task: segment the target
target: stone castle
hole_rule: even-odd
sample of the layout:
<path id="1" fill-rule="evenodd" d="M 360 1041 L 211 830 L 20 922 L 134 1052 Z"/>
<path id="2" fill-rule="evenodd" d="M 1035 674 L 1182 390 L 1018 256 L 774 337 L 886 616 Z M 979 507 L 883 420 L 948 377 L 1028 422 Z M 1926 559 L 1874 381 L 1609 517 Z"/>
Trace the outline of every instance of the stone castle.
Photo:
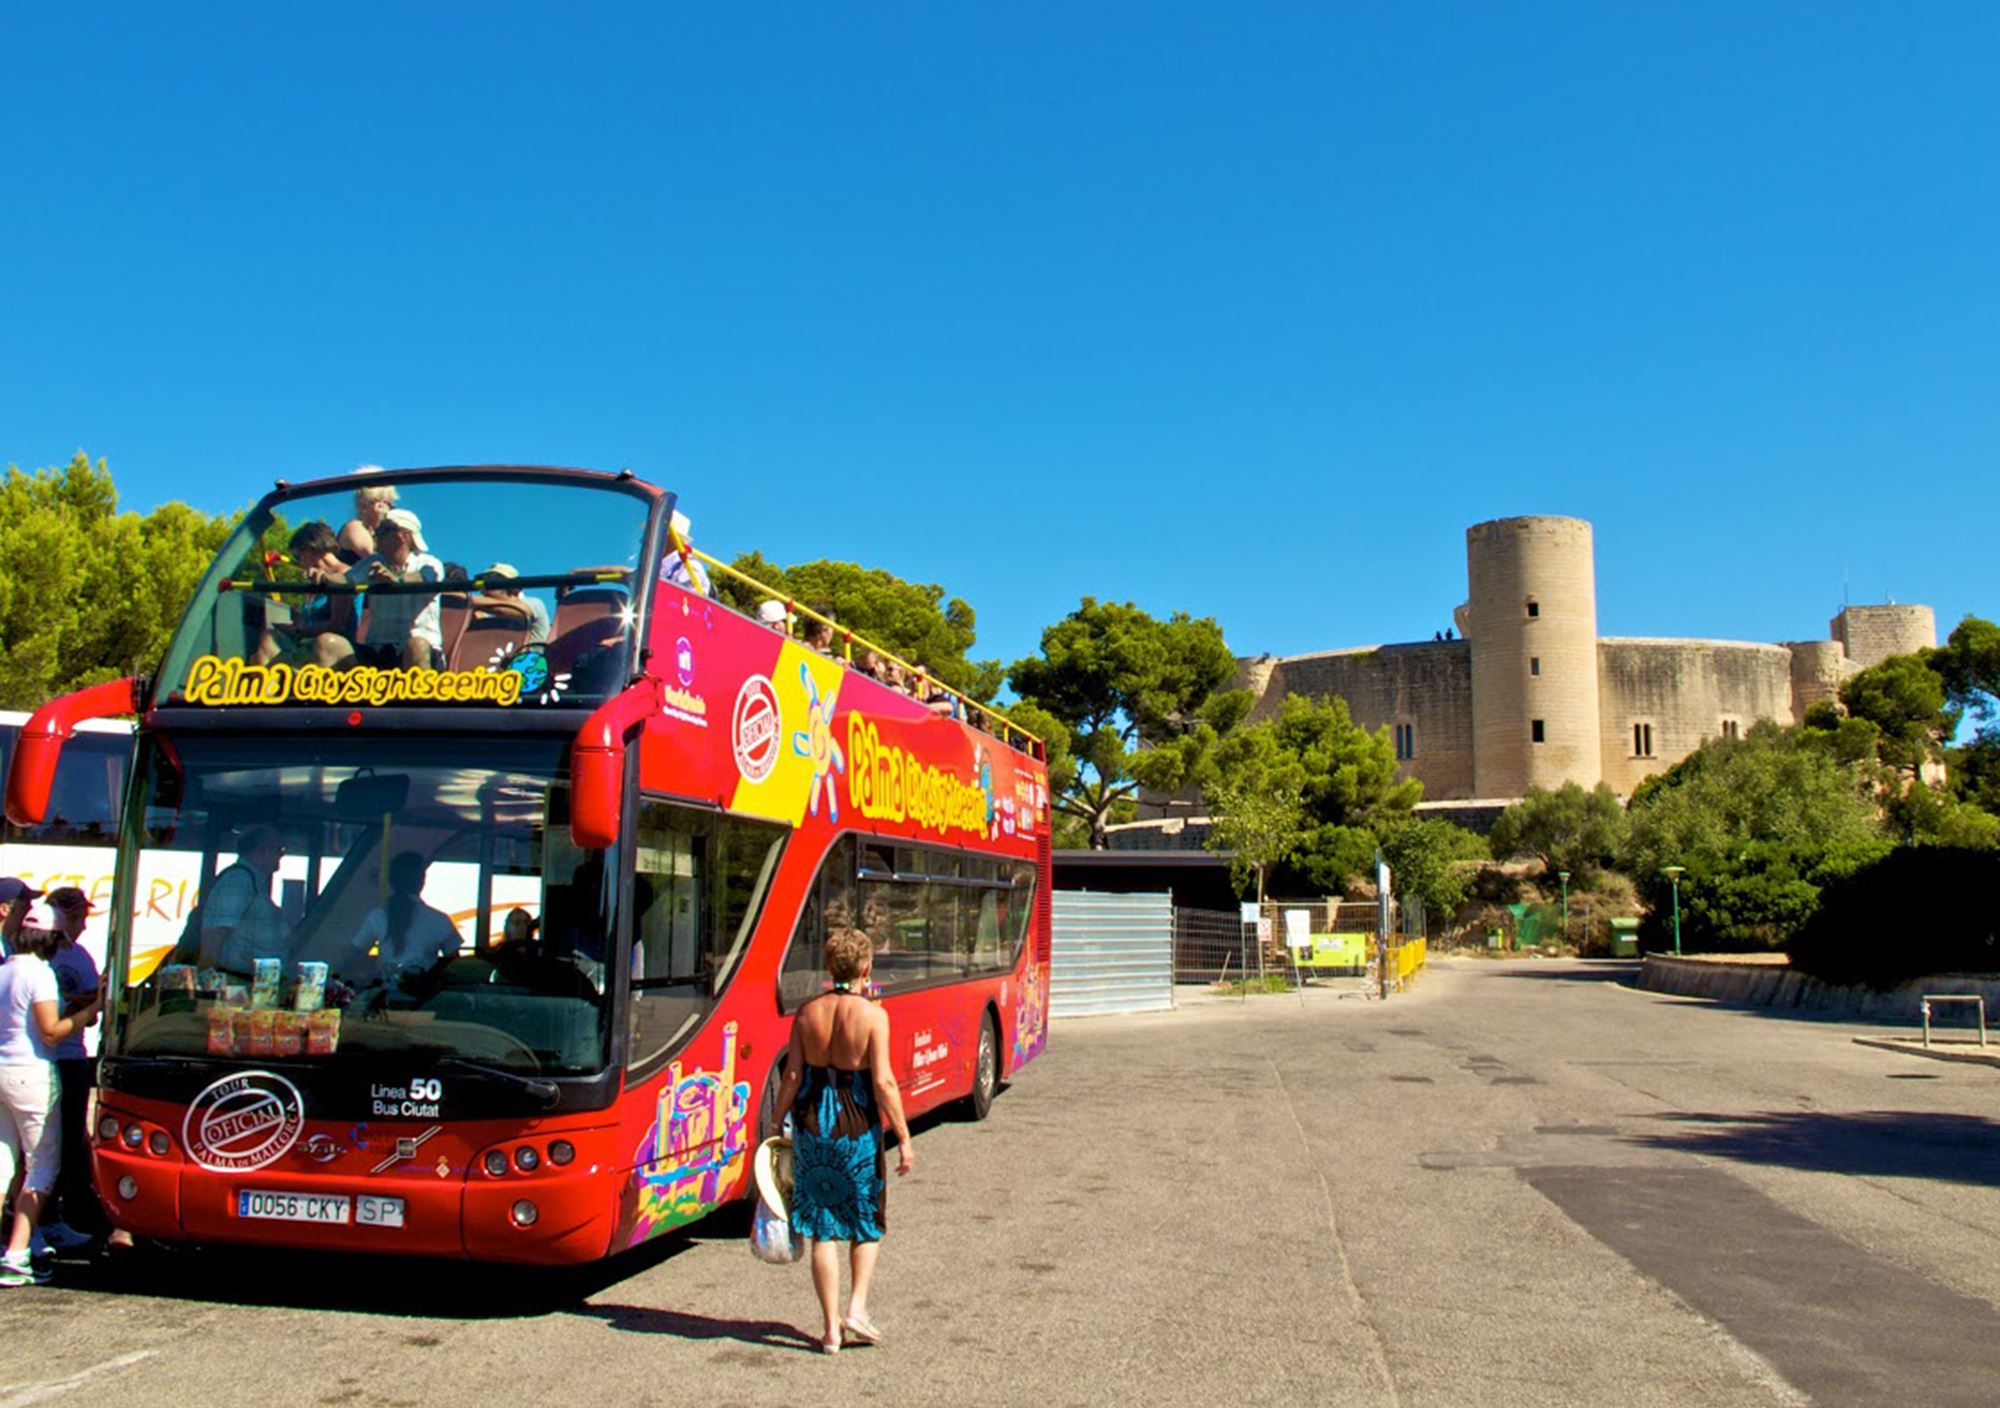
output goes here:
<path id="1" fill-rule="evenodd" d="M 1766 644 L 1715 640 L 1612 637 L 1598 635 L 1592 526 L 1579 518 L 1532 516 L 1480 522 L 1467 530 L 1468 597 L 1454 613 L 1456 639 L 1350 648 L 1286 657 L 1263 656 L 1240 659 L 1237 683 L 1257 695 L 1252 721 L 1273 715 L 1286 694 L 1342 697 L 1358 724 L 1391 730 L 1401 773 L 1424 783 L 1424 811 L 1492 814 L 1533 787 L 1607 783 L 1622 797 L 1716 736 L 1735 736 L 1761 718 L 1797 723 L 1812 704 L 1834 700 L 1843 681 L 1886 657 L 1936 645 L 1934 612 L 1919 605 L 1848 606 L 1832 619 L 1827 640 Z M 1180 844 L 1178 818 L 1193 819 L 1190 799 L 1148 799 L 1131 835 L 1113 844 L 1146 848 Z"/>

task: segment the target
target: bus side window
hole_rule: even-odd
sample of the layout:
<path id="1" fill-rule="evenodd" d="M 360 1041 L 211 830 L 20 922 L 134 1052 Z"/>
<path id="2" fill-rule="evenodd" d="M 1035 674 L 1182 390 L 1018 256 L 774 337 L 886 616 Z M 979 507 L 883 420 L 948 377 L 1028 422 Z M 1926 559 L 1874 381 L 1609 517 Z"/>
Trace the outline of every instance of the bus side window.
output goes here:
<path id="1" fill-rule="evenodd" d="M 781 1006 L 789 1012 L 825 989 L 824 944 L 830 931 L 855 925 L 855 843 L 851 835 L 837 840 L 824 859 L 817 880 L 804 905 L 781 971 L 779 983 Z"/>
<path id="2" fill-rule="evenodd" d="M 790 828 L 658 803 L 641 806 L 634 850 L 629 1066 L 640 1067 L 662 1060 L 687 1036 L 725 986 L 747 946 L 780 858 Z"/>

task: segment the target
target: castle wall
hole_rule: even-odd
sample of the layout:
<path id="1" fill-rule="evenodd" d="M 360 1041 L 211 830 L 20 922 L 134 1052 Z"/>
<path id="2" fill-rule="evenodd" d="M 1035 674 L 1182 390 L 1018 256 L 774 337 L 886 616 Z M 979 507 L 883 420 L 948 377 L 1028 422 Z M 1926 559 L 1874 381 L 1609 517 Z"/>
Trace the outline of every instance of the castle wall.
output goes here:
<path id="1" fill-rule="evenodd" d="M 1472 685 L 1476 702 L 1473 721 L 1474 793 L 1482 797 L 1516 797 L 1531 786 L 1556 787 L 1571 779 L 1593 788 L 1602 773 L 1592 528 L 1586 521 L 1560 517 L 1520 517 L 1477 524 L 1467 530 L 1469 594 L 1464 618 L 1470 641 Z"/>
<path id="2" fill-rule="evenodd" d="M 1346 699 L 1351 716 L 1366 729 L 1410 725 L 1415 756 L 1399 762 L 1399 774 L 1422 781 L 1426 801 L 1473 798 L 1473 721 L 1471 655 L 1467 641 L 1399 644 L 1294 657 L 1279 661 L 1252 719 L 1269 718 L 1284 695 L 1337 696 Z"/>
<path id="3" fill-rule="evenodd" d="M 1792 720 L 1793 652 L 1784 646 L 1720 641 L 1602 638 L 1598 645 L 1602 731 L 1602 777 L 1622 796 L 1628 796 L 1642 780 L 1667 769 L 1733 723 L 1740 734 L 1760 719 Z"/>
<path id="4" fill-rule="evenodd" d="M 1936 626 L 1932 607 L 1919 605 L 1889 604 L 1845 607 L 1829 624 L 1830 635 L 1845 647 L 1846 654 L 1858 669 L 1866 669 L 1893 655 L 1909 654 L 1936 646 Z"/>

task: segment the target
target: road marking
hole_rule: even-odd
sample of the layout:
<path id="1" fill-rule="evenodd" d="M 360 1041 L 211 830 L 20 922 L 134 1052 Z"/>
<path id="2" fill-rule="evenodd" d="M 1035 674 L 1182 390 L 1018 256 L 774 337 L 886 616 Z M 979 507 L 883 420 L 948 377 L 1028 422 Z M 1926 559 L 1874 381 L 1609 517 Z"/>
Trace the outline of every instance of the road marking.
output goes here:
<path id="1" fill-rule="evenodd" d="M 27 1408 L 66 1393 L 101 1375 L 120 1371 L 155 1356 L 156 1351 L 144 1350 L 131 1353 L 88 1367 L 61 1379 L 0 1389 L 0 1408 Z"/>
<path id="2" fill-rule="evenodd" d="M 1356 1320 L 1365 1332 L 1372 1362 L 1382 1380 L 1389 1404 L 1394 1408 L 1400 1408 L 1400 1395 L 1391 1368 L 1384 1339 L 1359 1291 L 1339 1227 L 1330 1188 L 1323 1169 L 1313 1156 L 1309 1138 L 1298 1115 L 1278 1065 L 1266 1058 L 1304 1153 L 1319 1183 L 1327 1231 L 1337 1258 L 1341 1281 Z"/>

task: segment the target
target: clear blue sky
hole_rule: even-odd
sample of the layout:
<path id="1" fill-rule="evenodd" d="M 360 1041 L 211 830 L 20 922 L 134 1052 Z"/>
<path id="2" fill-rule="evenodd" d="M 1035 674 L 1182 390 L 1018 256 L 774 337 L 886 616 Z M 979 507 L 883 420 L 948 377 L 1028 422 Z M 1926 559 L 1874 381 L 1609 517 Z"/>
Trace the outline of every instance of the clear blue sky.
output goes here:
<path id="1" fill-rule="evenodd" d="M 1463 528 L 1500 514 L 1566 512 L 1595 521 L 1605 634 L 1818 637 L 1842 598 L 1931 602 L 1945 630 L 1967 610 L 1993 616 L 2000 446 L 2000 9 L 1989 4 L 901 5 L 12 7 L 0 30 L 6 113 L 0 124 L 0 463 L 57 464 L 79 448 L 107 457 L 131 508 L 179 496 L 214 511 L 243 504 L 272 479 L 399 464 L 502 460 L 629 468 L 678 488 L 711 550 L 851 558 L 945 585 L 978 608 L 983 652 L 1012 658 L 1085 592 L 1218 617 L 1239 653 L 1429 638 L 1464 592 Z"/>

